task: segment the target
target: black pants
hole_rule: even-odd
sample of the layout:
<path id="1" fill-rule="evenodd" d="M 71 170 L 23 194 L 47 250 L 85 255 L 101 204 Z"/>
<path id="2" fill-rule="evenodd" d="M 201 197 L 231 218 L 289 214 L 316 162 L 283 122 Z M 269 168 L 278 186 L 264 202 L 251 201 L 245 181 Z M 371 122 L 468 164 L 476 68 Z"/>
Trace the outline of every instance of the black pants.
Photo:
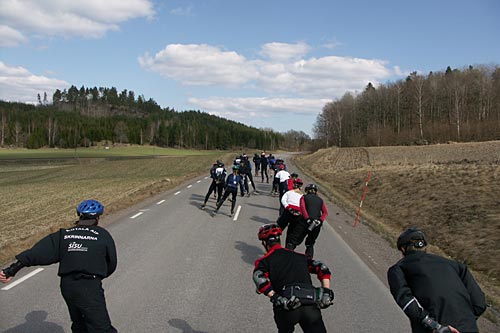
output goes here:
<path id="1" fill-rule="evenodd" d="M 216 206 L 216 210 L 220 210 L 219 209 L 227 198 L 228 198 L 229 195 L 232 195 L 231 209 L 231 213 L 234 213 L 234 209 L 236 204 L 237 194 L 237 188 L 230 187 L 228 186 L 225 191 L 221 199 L 221 200 L 218 201 Z"/>
<path id="2" fill-rule="evenodd" d="M 254 191 L 256 190 L 255 186 L 251 172 L 245 174 L 245 189 L 249 194 L 249 188 L 247 178 L 249 179 L 252 187 Z"/>
<path id="3" fill-rule="evenodd" d="M 273 177 L 273 181 L 272 190 L 271 192 L 279 192 L 279 185 L 280 183 L 279 178 Z"/>
<path id="4" fill-rule="evenodd" d="M 278 226 L 284 231 L 289 225 L 291 226 L 297 224 L 298 222 L 299 221 L 303 219 L 302 215 L 294 215 L 288 210 L 284 209 L 284 208 L 280 202 L 280 207 L 282 207 L 282 212 L 279 217 L 277 221 Z M 289 230 L 288 233 L 290 232 Z"/>
<path id="5" fill-rule="evenodd" d="M 220 182 L 218 183 L 214 180 L 213 180 L 205 197 L 204 203 L 206 204 L 212 192 L 216 191 L 217 193 L 217 201 L 219 201 L 222 195 L 223 190 L 224 182 Z"/>
<path id="6" fill-rule="evenodd" d="M 266 177 L 266 182 L 269 182 L 269 178 L 267 168 L 267 166 L 262 166 L 261 170 L 261 174 L 262 182 L 264 182 L 264 173 Z"/>
<path id="7" fill-rule="evenodd" d="M 79 333 L 115 333 L 118 331 L 112 326 L 107 309 L 104 292 L 100 278 L 80 278 L 76 275 L 61 277 L 60 286 L 62 295 L 67 305 L 72 323 L 71 328 L 72 332 Z"/>
<path id="8" fill-rule="evenodd" d="M 305 306 L 302 306 L 294 310 L 288 311 L 283 309 L 277 308 L 274 309 L 274 319 L 279 333 L 289 333 L 294 331 L 294 327 L 297 323 L 301 327 L 304 333 L 326 333 L 326 329 L 322 318 L 320 309 L 314 305 L 309 305 Z"/>
<path id="9" fill-rule="evenodd" d="M 294 221 L 290 221 L 286 235 L 286 248 L 292 250 L 293 250 L 304 241 L 304 239 L 307 235 L 306 246 L 306 253 L 312 257 L 314 253 L 313 247 L 319 234 L 321 228 L 317 227 L 310 231 L 308 229 L 309 226 L 306 221 L 305 222 L 301 215 L 300 218 Z"/>

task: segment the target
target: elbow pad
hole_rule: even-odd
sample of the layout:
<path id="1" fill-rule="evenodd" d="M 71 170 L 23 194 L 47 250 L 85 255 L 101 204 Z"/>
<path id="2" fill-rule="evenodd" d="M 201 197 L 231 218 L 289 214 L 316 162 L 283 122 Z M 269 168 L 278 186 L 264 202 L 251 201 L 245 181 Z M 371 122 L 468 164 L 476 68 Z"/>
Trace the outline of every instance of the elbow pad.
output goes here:
<path id="1" fill-rule="evenodd" d="M 320 277 L 321 277 L 325 275 L 331 275 L 331 273 L 329 269 L 325 264 L 320 261 L 316 260 L 313 260 L 312 263 L 313 272 L 319 275 L 317 276 Z"/>
<path id="2" fill-rule="evenodd" d="M 266 291 L 267 287 L 271 286 L 270 285 L 270 281 L 265 275 L 265 273 L 259 270 L 256 270 L 253 275 L 253 280 L 256 286 L 257 290 L 258 293 L 262 293 Z"/>
<path id="3" fill-rule="evenodd" d="M 16 262 L 12 264 L 8 267 L 4 269 L 3 270 L 4 273 L 6 277 L 14 277 L 18 271 L 24 267 L 25 267 L 20 261 L 16 261 Z"/>

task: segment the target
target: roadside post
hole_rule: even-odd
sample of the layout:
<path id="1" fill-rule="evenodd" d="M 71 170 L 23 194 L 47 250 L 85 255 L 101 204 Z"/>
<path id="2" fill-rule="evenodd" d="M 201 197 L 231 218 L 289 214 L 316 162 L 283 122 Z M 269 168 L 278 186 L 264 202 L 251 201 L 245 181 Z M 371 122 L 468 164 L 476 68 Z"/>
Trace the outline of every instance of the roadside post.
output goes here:
<path id="1" fill-rule="evenodd" d="M 371 178 L 371 170 L 369 170 L 366 178 L 360 203 L 355 220 L 354 225 L 355 228 L 357 226 L 359 222 L 359 218 L 364 200 L 367 192 L 369 182 Z"/>

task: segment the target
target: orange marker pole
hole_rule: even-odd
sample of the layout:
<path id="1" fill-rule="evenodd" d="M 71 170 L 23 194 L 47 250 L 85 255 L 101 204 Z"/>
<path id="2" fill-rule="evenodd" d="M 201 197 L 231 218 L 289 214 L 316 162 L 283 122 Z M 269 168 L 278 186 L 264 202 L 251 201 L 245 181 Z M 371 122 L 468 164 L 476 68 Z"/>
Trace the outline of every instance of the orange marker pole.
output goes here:
<path id="1" fill-rule="evenodd" d="M 368 184 L 371 178 L 371 170 L 369 170 L 368 173 L 363 190 L 363 191 L 360 204 L 358 209 L 356 219 L 355 217 L 354 227 L 356 227 L 357 226 L 359 222 L 359 218 L 362 206 L 367 192 L 368 186 Z"/>

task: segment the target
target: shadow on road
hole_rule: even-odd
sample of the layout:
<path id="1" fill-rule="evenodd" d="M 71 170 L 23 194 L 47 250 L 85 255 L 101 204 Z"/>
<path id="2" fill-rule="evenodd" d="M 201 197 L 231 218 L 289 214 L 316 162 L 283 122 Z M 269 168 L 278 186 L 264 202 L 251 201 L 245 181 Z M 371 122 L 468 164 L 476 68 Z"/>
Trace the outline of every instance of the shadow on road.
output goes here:
<path id="1" fill-rule="evenodd" d="M 246 205 L 255 207 L 267 209 L 274 210 L 278 210 L 278 208 L 266 206 L 264 205 L 255 204 L 251 203 L 246 203 Z M 278 203 L 276 203 L 276 206 L 278 206 Z"/>
<path id="2" fill-rule="evenodd" d="M 54 323 L 45 321 L 48 315 L 46 311 L 33 311 L 25 315 L 26 322 L 19 325 L 15 327 L 2 331 L 5 333 L 24 333 L 28 332 L 47 333 L 65 333 L 64 329 L 60 326 Z"/>
<path id="3" fill-rule="evenodd" d="M 264 254 L 263 250 L 259 247 L 247 244 L 247 243 L 240 241 L 236 241 L 235 244 L 235 249 L 241 251 L 242 255 L 241 257 L 244 262 L 249 264 L 253 266 L 256 259 L 257 259 Z"/>
<path id="4" fill-rule="evenodd" d="M 263 218 L 259 216 L 252 216 L 250 219 L 250 220 L 255 221 L 262 224 L 274 223 L 276 222 L 265 218 Z"/>
<path id="5" fill-rule="evenodd" d="M 205 331 L 202 331 L 194 330 L 185 320 L 181 319 L 171 319 L 167 322 L 173 327 L 182 330 L 182 333 L 209 333 Z"/>

